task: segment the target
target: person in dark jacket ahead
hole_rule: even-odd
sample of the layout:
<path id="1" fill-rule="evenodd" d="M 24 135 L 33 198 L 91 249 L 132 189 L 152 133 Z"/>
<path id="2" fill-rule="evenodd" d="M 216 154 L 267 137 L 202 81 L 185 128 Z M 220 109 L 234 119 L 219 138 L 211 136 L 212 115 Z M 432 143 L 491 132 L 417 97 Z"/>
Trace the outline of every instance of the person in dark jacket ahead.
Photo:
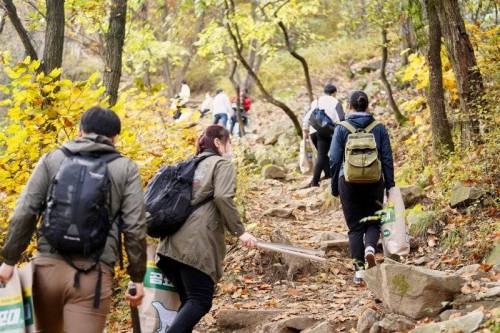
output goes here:
<path id="1" fill-rule="evenodd" d="M 362 271 L 367 261 L 369 267 L 375 266 L 375 249 L 379 239 L 380 231 L 380 221 L 364 222 L 359 221 L 364 218 L 372 215 L 383 207 L 384 189 L 388 191 L 395 186 L 393 160 L 389 135 L 383 124 L 378 124 L 370 131 L 374 135 L 379 157 L 382 167 L 382 177 L 377 183 L 361 184 L 350 183 L 345 180 L 343 167 L 345 146 L 350 133 L 348 129 L 343 126 L 336 126 L 330 150 L 330 163 L 332 178 L 332 195 L 336 197 L 340 195 L 343 211 L 349 230 L 348 234 L 350 250 L 356 272 L 354 282 L 358 285 L 362 280 Z M 346 121 L 356 128 L 363 129 L 369 126 L 375 119 L 367 110 L 369 104 L 367 95 L 361 91 L 356 91 L 351 94 L 349 102 L 350 108 Z"/>

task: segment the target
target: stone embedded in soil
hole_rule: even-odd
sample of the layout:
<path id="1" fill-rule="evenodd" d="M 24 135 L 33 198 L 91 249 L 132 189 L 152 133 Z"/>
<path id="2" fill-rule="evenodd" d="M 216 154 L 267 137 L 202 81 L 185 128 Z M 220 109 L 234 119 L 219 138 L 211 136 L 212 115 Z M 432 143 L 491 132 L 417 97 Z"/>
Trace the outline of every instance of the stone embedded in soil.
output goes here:
<path id="1" fill-rule="evenodd" d="M 442 309 L 444 303 L 453 300 L 454 296 L 459 294 L 464 281 L 461 277 L 443 272 L 419 267 L 394 263 L 384 263 L 366 271 L 364 278 L 368 287 L 392 312 L 404 315 L 414 319 L 420 319 L 427 316 L 431 317 L 437 315 Z"/>
<path id="2" fill-rule="evenodd" d="M 264 325 L 263 330 L 262 328 L 262 333 L 287 333 L 299 331 L 302 331 L 315 325 L 319 320 L 306 316 L 299 316 L 295 317 Z"/>
<path id="3" fill-rule="evenodd" d="M 413 333 L 423 333 L 446 332 L 454 332 L 469 333 L 473 332 L 478 329 L 484 318 L 483 312 L 479 311 L 474 311 L 464 316 L 451 319 L 443 322 L 433 323 L 418 327 L 411 331 Z"/>
<path id="4" fill-rule="evenodd" d="M 275 217 L 286 218 L 291 217 L 293 213 L 293 209 L 287 208 L 271 208 L 263 213 L 263 216 L 268 216 Z"/>
<path id="5" fill-rule="evenodd" d="M 234 330 L 261 325 L 264 322 L 268 321 L 282 313 L 282 310 L 220 310 L 217 315 L 217 326 L 223 329 L 230 330 Z"/>
<path id="6" fill-rule="evenodd" d="M 416 185 L 409 185 L 411 186 L 406 186 L 400 187 L 401 194 L 406 208 L 412 207 L 413 206 L 422 200 L 425 196 L 422 188 Z"/>
<path id="7" fill-rule="evenodd" d="M 285 169 L 276 165 L 270 164 L 265 166 L 264 166 L 262 170 L 262 175 L 264 179 L 283 179 L 286 177 L 286 173 Z"/>
<path id="8" fill-rule="evenodd" d="M 357 332 L 360 333 L 369 333 L 371 327 L 378 321 L 380 316 L 379 315 L 376 311 L 370 308 L 367 308 L 361 315 L 358 320 L 357 327 Z"/>
<path id="9" fill-rule="evenodd" d="M 454 186 L 450 198 L 450 206 L 454 208 L 461 206 L 466 206 L 472 202 L 476 200 L 480 199 L 483 194 L 483 192 L 479 187 L 475 186 L 466 186 L 462 183 L 459 183 Z"/>
<path id="10" fill-rule="evenodd" d="M 382 320 L 378 322 L 378 326 L 382 329 L 383 332 L 406 332 L 411 329 L 415 326 L 415 322 L 408 318 L 400 315 L 394 314 L 387 314 Z"/>
<path id="11" fill-rule="evenodd" d="M 300 333 L 332 333 L 337 332 L 336 328 L 328 321 L 324 321 L 313 327 L 305 330 Z"/>

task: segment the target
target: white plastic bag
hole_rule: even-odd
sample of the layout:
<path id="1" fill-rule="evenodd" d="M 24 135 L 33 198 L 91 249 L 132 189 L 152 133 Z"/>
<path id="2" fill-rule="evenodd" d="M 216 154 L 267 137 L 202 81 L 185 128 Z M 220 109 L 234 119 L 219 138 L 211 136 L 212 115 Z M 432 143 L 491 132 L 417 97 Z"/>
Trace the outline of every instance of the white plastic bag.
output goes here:
<path id="1" fill-rule="evenodd" d="M 180 306 L 180 300 L 175 288 L 163 274 L 161 270 L 156 265 L 156 244 L 149 244 L 147 251 L 148 262 L 146 274 L 144 280 L 144 287 L 145 293 L 143 301 L 139 308 L 139 313 L 141 324 L 141 333 L 151 333 L 164 332 L 169 328 L 175 317 Z"/>
<path id="2" fill-rule="evenodd" d="M 0 333 L 25 333 L 25 321 L 23 299 L 21 285 L 17 267 L 8 283 L 4 285 L 0 285 Z"/>
<path id="3" fill-rule="evenodd" d="M 407 228 L 405 220 L 405 209 L 403 199 L 399 187 L 394 187 L 390 189 L 383 215 L 382 214 L 381 224 L 382 240 L 385 256 L 389 256 L 393 255 L 404 256 L 408 255 L 410 251 L 409 236 L 408 238 Z"/>
<path id="4" fill-rule="evenodd" d="M 314 165 L 313 162 L 313 150 L 312 145 L 309 138 L 305 137 L 304 137 L 300 144 L 299 165 L 300 170 L 302 174 L 308 174 L 312 173 Z"/>

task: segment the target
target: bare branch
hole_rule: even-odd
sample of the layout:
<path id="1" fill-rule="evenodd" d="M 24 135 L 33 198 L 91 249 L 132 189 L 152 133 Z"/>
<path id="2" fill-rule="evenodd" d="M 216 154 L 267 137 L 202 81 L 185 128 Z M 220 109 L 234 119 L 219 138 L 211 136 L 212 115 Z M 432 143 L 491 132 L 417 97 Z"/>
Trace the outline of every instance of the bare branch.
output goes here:
<path id="1" fill-rule="evenodd" d="M 25 49 L 26 54 L 31 57 L 32 60 L 37 60 L 38 56 L 27 31 L 24 27 L 17 13 L 17 9 L 11 0 L 2 0 L 4 9 L 5 9 L 10 20 L 21 40 Z"/>

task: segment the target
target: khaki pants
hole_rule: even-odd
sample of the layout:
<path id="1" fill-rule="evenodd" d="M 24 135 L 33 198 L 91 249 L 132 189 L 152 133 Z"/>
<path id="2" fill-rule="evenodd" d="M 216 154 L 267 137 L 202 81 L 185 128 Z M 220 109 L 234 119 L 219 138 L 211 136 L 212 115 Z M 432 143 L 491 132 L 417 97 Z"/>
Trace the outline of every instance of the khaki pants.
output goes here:
<path id="1" fill-rule="evenodd" d="M 80 274 L 80 288 L 74 288 L 75 269 L 61 259 L 45 257 L 39 257 L 34 260 L 35 270 L 33 294 L 36 322 L 36 332 L 45 333 L 102 333 L 106 324 L 106 317 L 110 310 L 112 289 L 112 275 L 110 271 L 102 267 L 102 284 L 100 305 L 98 309 L 93 308 L 93 304 L 98 273 L 95 269 L 87 274 Z"/>

